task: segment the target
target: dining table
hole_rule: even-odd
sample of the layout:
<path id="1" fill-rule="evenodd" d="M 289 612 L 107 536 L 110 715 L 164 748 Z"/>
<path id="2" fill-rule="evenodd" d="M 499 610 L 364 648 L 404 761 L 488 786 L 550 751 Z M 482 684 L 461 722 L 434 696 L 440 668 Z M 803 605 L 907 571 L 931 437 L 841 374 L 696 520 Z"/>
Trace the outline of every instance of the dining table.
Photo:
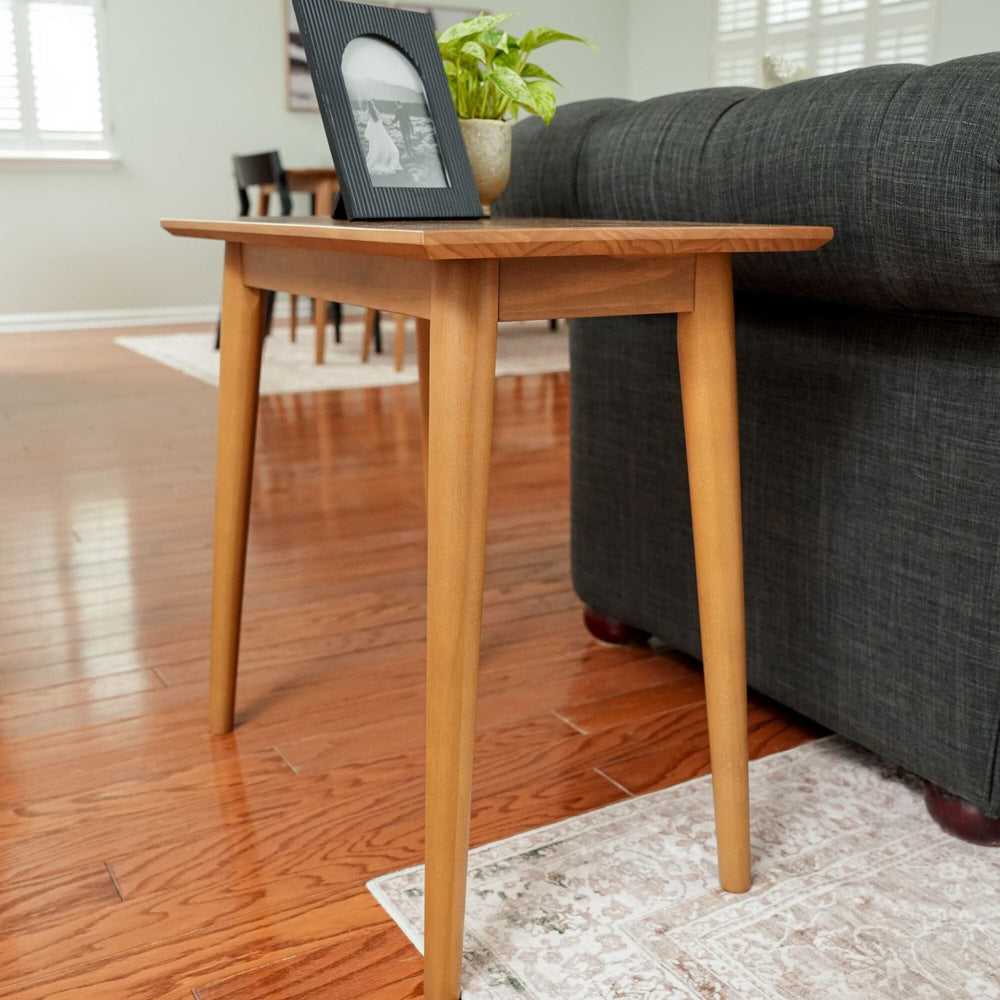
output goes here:
<path id="1" fill-rule="evenodd" d="M 331 218 L 333 213 L 336 200 L 340 188 L 337 170 L 333 166 L 285 167 L 286 182 L 290 191 L 309 194 L 312 198 L 312 214 L 318 217 Z M 314 321 L 316 325 L 315 350 L 315 364 L 324 364 L 326 340 L 325 335 L 327 302 L 314 299 Z M 361 360 L 363 364 L 369 360 L 372 344 L 380 344 L 378 327 L 379 317 L 377 310 L 366 309 L 364 330 L 361 351 Z M 393 353 L 395 371 L 401 371 L 404 364 L 407 316 L 398 312 L 395 316 L 395 327 Z M 273 191 L 273 186 L 261 187 L 258 215 L 263 216 L 268 214 L 268 197 Z"/>
<path id="2" fill-rule="evenodd" d="M 336 199 L 340 189 L 339 181 L 336 169 L 331 166 L 293 167 L 285 168 L 286 183 L 291 192 L 309 194 L 312 199 L 312 214 L 328 218 L 332 216 Z M 325 362 L 327 302 L 319 299 L 313 299 L 313 316 L 316 327 L 315 346 L 315 361 L 319 366 Z M 260 191 L 259 215 L 267 215 L 267 197 L 273 189 L 263 186 Z"/>

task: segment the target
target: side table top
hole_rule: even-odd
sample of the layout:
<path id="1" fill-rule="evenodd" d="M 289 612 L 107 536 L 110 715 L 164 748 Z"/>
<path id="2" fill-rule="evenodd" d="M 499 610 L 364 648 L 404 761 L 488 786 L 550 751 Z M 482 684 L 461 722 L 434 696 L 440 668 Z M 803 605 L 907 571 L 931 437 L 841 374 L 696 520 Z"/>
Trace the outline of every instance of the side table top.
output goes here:
<path id="1" fill-rule="evenodd" d="M 833 239 L 832 227 L 809 226 L 572 219 L 521 219 L 505 218 L 459 221 L 381 222 L 348 222 L 316 217 L 275 217 L 219 220 L 164 219 L 161 226 L 174 235 L 261 245 L 428 259 L 470 259 L 587 256 L 648 257 L 678 254 L 805 251 L 816 249 Z"/>

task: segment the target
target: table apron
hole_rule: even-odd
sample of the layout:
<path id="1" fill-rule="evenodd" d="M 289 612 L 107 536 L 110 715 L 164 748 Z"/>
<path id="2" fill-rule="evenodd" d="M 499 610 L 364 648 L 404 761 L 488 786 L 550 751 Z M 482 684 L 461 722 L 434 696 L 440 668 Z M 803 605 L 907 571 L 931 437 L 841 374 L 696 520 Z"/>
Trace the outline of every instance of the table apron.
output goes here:
<path id="1" fill-rule="evenodd" d="M 499 266 L 499 321 L 690 312 L 693 308 L 696 254 L 681 254 L 659 257 L 544 257 L 503 259 Z M 335 301 L 425 318 L 430 318 L 433 269 L 447 263 L 423 259 L 330 251 L 318 253 L 304 249 L 247 244 L 242 246 L 244 283 L 249 287 L 288 292 L 328 301 Z"/>
<path id="2" fill-rule="evenodd" d="M 419 259 L 333 252 L 316 253 L 310 250 L 243 244 L 243 275 L 245 284 L 250 287 L 286 292 L 327 301 L 346 303 L 425 318 L 430 316 L 432 261 Z"/>
<path id="3" fill-rule="evenodd" d="M 696 255 L 688 254 L 659 257 L 544 257 L 504 259 L 500 266 L 499 319 L 513 321 L 544 318 L 569 318 L 687 312 L 693 310 Z"/>

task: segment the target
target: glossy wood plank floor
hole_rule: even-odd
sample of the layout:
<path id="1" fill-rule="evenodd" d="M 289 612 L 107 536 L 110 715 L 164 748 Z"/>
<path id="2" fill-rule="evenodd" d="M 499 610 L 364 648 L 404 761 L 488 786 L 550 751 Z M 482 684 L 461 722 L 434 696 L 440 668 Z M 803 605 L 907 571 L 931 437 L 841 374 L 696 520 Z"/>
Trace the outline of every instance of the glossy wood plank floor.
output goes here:
<path id="1" fill-rule="evenodd" d="M 206 736 L 207 650 L 216 390 L 115 346 L 109 331 L 0 336 L 0 998 L 92 1000 L 289 1000 L 307 997 L 392 1000 L 422 996 L 420 957 L 365 891 L 366 879 L 421 862 L 425 544 L 416 386 L 262 399 L 252 518 L 237 731 L 230 738 Z M 476 845 L 701 774 L 708 766 L 701 675 L 681 658 L 597 645 L 586 632 L 568 579 L 568 378 L 552 375 L 499 380 L 486 582 L 483 658 L 472 837 Z M 751 707 L 751 751 L 759 756 L 808 740 L 817 732 L 758 698 Z"/>

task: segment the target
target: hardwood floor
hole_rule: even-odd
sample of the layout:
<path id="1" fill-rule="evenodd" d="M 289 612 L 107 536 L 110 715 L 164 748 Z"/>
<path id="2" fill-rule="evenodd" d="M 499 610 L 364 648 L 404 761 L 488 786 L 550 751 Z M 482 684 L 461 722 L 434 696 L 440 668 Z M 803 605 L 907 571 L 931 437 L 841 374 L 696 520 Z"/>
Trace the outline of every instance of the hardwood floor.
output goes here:
<path id="1" fill-rule="evenodd" d="M 259 423 L 236 732 L 227 738 L 206 735 L 207 659 L 216 391 L 114 345 L 109 331 L 0 336 L 0 998 L 63 1000 L 289 1000 L 307 997 L 398 1000 L 421 996 L 421 958 L 365 890 L 368 878 L 422 861 L 424 576 L 426 563 L 417 386 L 263 398 Z M 584 630 L 568 567 L 568 377 L 551 375 L 500 379 L 497 387 L 472 838 L 477 845 L 706 772 L 708 761 L 701 677 L 689 662 L 643 649 L 599 647 Z M 758 698 L 751 702 L 751 754 L 759 756 L 811 739 L 818 731 Z"/>

